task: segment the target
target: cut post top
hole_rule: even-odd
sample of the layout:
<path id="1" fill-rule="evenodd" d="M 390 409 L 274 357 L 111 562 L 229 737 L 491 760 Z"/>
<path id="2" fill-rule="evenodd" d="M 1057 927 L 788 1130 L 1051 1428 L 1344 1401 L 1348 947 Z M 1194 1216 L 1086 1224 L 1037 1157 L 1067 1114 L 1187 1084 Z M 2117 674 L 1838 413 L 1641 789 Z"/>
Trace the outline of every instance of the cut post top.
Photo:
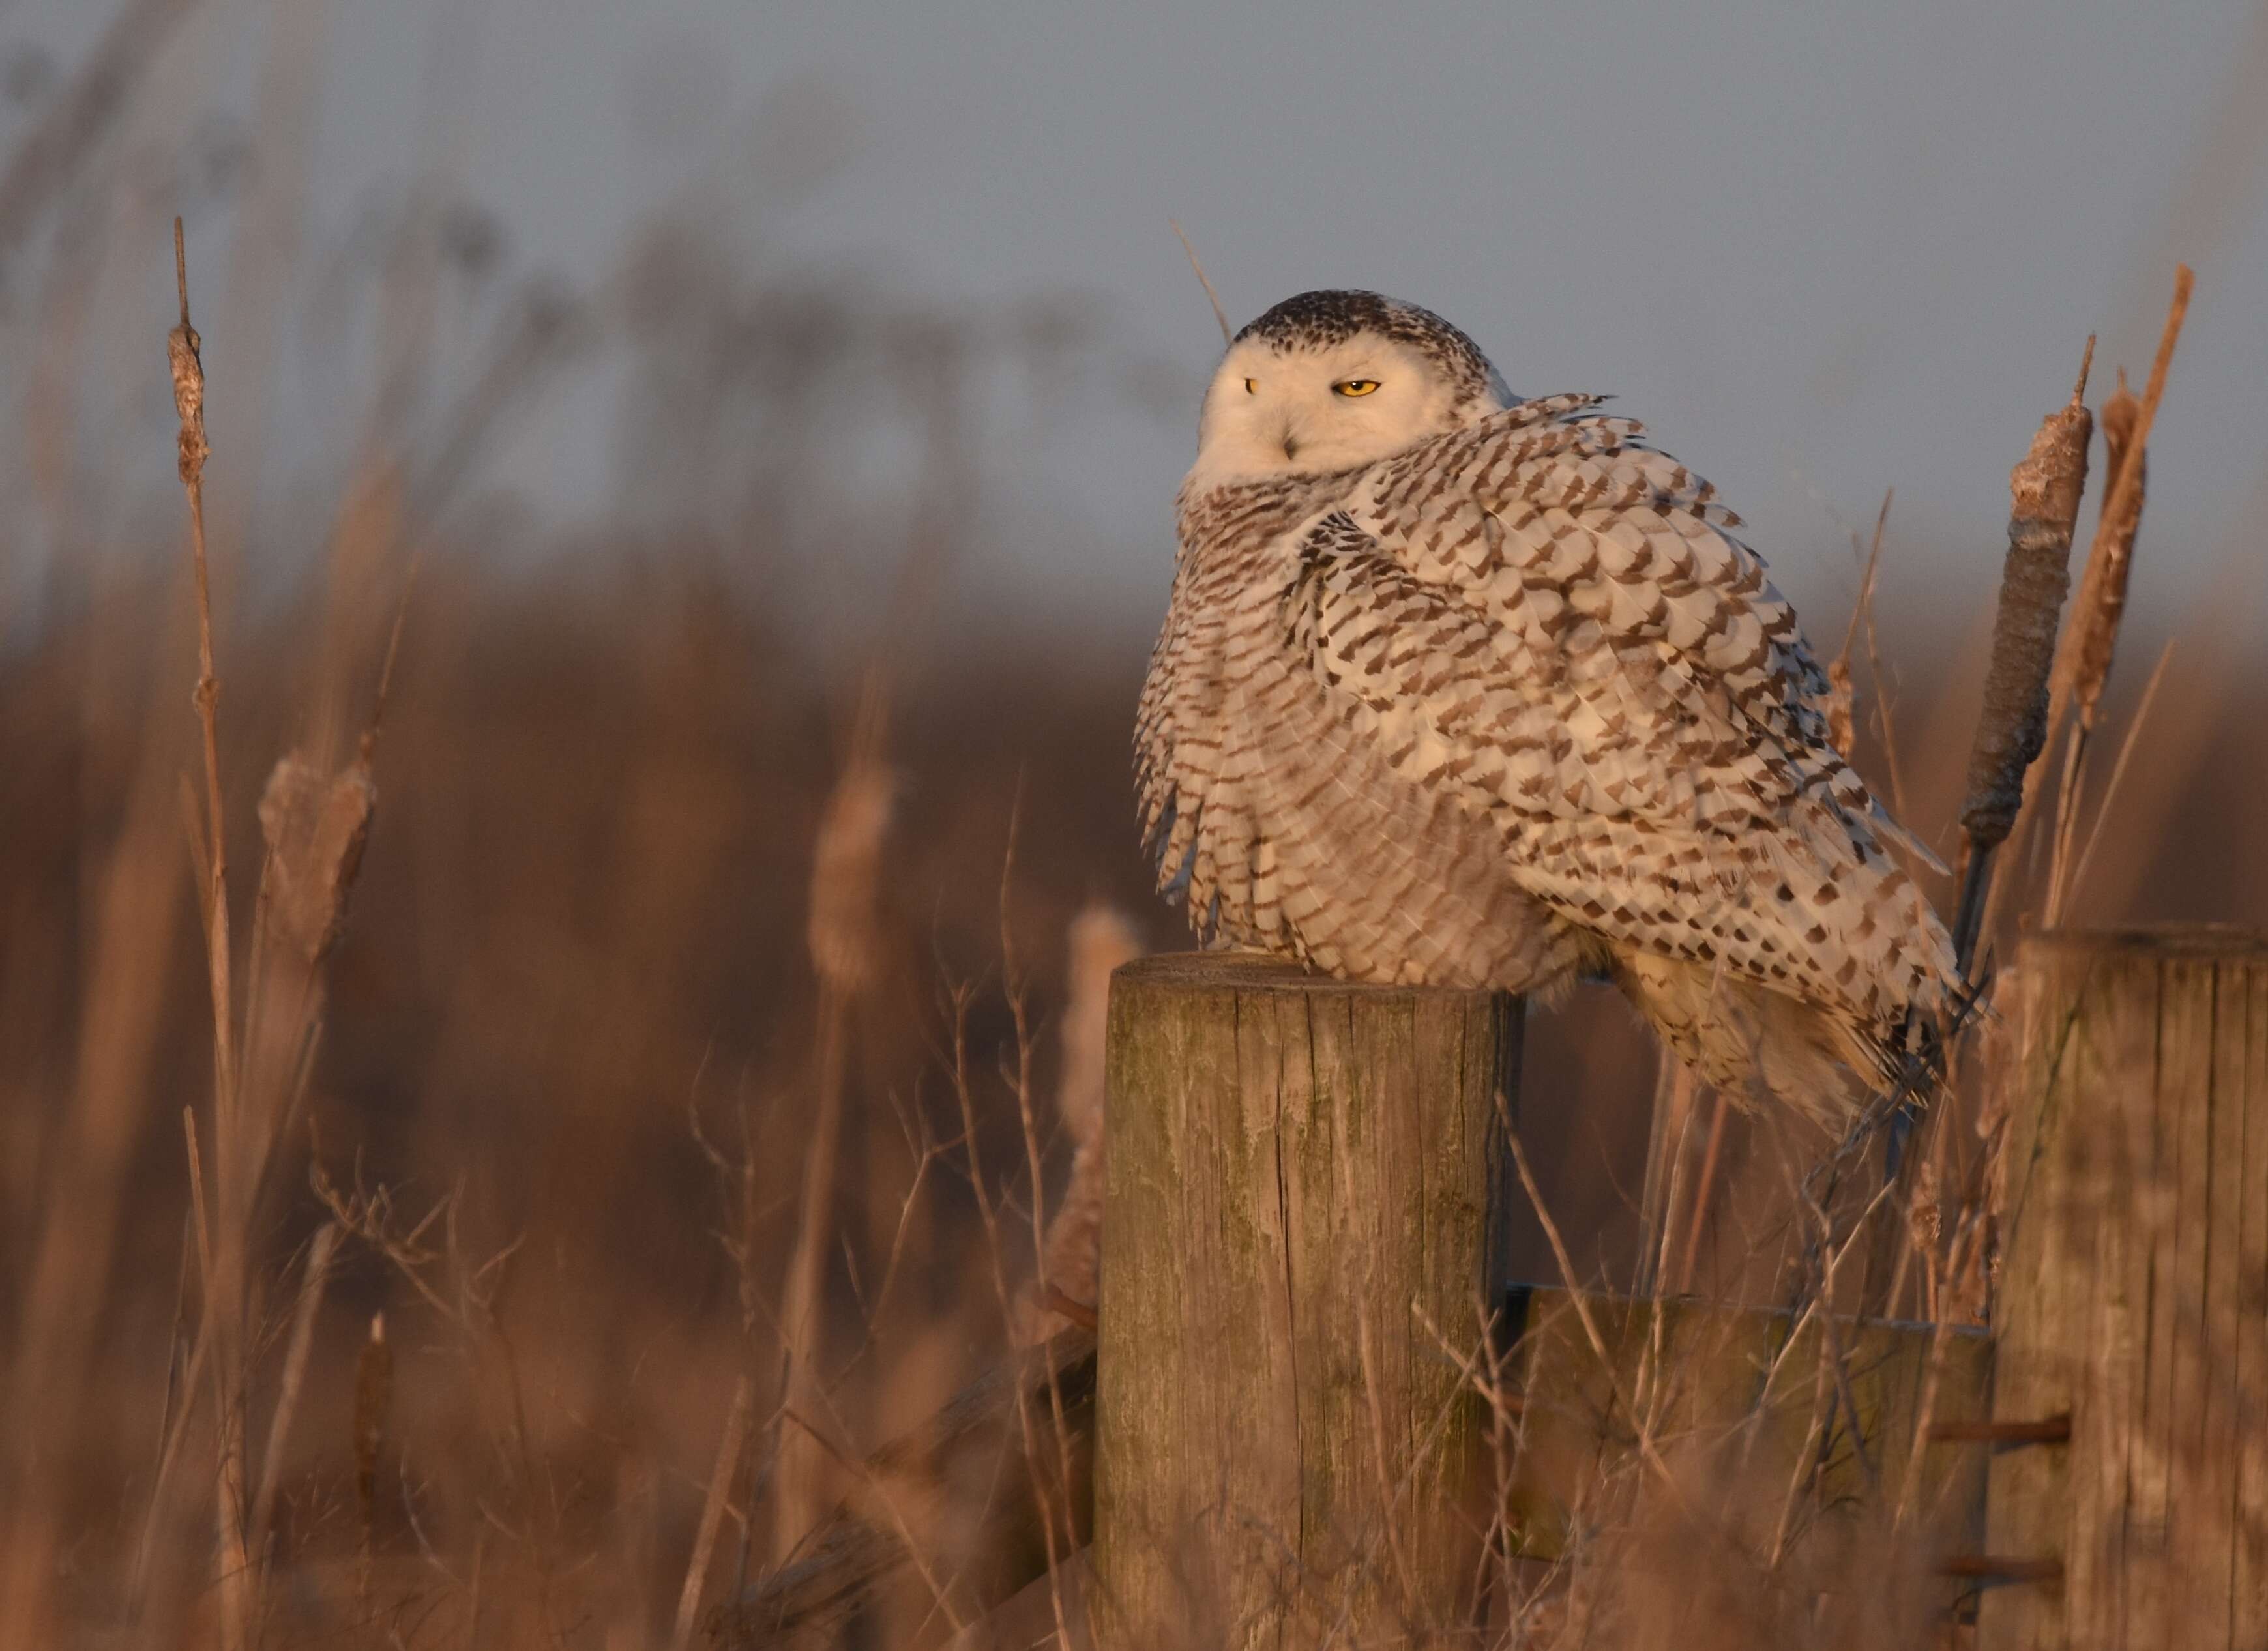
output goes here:
<path id="1" fill-rule="evenodd" d="M 1448 1001 L 1506 995 L 1491 989 L 1346 980 L 1310 970 L 1294 960 L 1264 953 L 1241 950 L 1204 950 L 1153 955 L 1125 964 L 1114 972 L 1114 980 L 1146 987 L 1193 990 L 1362 995 L 1431 996 Z"/>

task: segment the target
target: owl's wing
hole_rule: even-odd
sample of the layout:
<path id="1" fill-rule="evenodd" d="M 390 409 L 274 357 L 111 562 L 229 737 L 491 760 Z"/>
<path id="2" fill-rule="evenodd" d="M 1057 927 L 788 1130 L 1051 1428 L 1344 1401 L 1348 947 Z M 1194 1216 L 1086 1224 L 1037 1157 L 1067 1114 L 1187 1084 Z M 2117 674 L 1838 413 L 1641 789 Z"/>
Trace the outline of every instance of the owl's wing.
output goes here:
<path id="1" fill-rule="evenodd" d="M 1596 415 L 1591 397 L 1528 403 L 1381 463 L 1354 499 L 1311 530 L 1281 608 L 1288 645 L 1402 778 L 1423 788 L 1448 788 L 1503 831 L 1522 886 L 1589 930 L 1644 951 L 1700 962 L 1874 1020 L 1950 982 L 1950 946 L 1919 892 L 1882 851 L 1867 790 L 1828 741 L 1822 677 L 1757 556 L 1725 530 L 1737 524 L 1685 467 L 1640 444 L 1635 423 Z"/>

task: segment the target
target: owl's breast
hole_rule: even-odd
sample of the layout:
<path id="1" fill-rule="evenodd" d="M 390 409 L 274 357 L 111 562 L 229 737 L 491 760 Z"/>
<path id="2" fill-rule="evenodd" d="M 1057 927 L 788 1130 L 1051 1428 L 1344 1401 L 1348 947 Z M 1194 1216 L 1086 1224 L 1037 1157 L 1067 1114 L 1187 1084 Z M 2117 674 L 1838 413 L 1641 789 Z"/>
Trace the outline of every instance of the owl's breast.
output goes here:
<path id="1" fill-rule="evenodd" d="M 1213 497 L 1183 504 L 1182 552 L 1167 617 L 1154 649 L 1138 724 L 1137 752 L 1144 821 L 1163 892 L 1184 900 L 1199 938 L 1279 952 L 1347 979 L 1523 987 L 1564 975 L 1576 960 L 1570 931 L 1516 884 L 1498 827 L 1444 788 L 1414 785 L 1354 714 L 1354 698 L 1331 690 L 1311 666 L 1286 599 L 1298 585 L 1310 529 L 1339 502 L 1311 492 L 1293 501 Z"/>

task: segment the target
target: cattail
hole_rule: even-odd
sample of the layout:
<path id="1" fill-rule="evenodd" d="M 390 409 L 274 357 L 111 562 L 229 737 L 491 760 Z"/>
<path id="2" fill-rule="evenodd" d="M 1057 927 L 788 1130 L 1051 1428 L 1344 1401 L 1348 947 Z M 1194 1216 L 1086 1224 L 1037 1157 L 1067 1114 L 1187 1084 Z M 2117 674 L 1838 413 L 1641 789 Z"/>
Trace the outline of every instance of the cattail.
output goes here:
<path id="1" fill-rule="evenodd" d="M 201 337 L 191 323 L 182 219 L 174 218 L 173 235 L 180 320 L 168 334 L 167 351 L 179 423 L 177 466 L 189 516 L 198 627 L 199 674 L 192 696 L 202 732 L 206 799 L 205 832 L 208 855 L 203 893 L 215 1037 L 217 1111 L 232 1105 L 235 1091 L 232 992 L 229 937 L 226 862 L 217 723 L 220 686 L 215 666 L 209 571 L 202 492 L 202 471 L 209 454 L 204 420 L 205 378 L 201 358 Z M 238 1637 L 232 1633 L 224 1636 L 232 1647 Z"/>
<path id="2" fill-rule="evenodd" d="M 216 1189 L 220 1221 L 214 1235 L 218 1262 L 206 1270 L 209 1312 L 219 1349 L 224 1409 L 216 1490 L 221 1565 L 219 1642 L 225 1651 L 241 1651 L 249 1640 L 254 1571 L 244 1525 L 248 1507 L 246 1383 L 240 1363 L 247 1333 L 245 1262 L 247 1200 L 236 1167 L 245 1156 L 240 1121 L 225 827 L 217 735 L 220 684 L 216 669 L 202 477 L 209 451 L 204 424 L 205 381 L 199 334 L 191 324 L 183 222 L 177 216 L 173 226 L 180 322 L 166 337 L 169 368 L 179 422 L 176 463 L 189 519 L 200 667 L 192 696 L 202 736 L 205 800 L 202 904 L 214 1038 Z"/>
<path id="3" fill-rule="evenodd" d="M 2083 730 L 2092 732 L 2111 665 L 2124 609 L 2133 549 L 2146 487 L 2146 450 L 2135 454 L 2132 482 L 2117 501 L 2106 495 L 2097 536 L 2082 576 L 2073 634 L 2065 645 L 2069 663 L 2069 701 Z M 2140 421 L 2142 404 L 2127 387 L 2122 370 L 2117 394 L 2104 403 L 2100 418 L 2109 475 L 2121 477 Z"/>
<path id="4" fill-rule="evenodd" d="M 1107 1023 L 1110 977 L 1117 968 L 1145 955 L 1145 949 L 1126 916 L 1101 900 L 1089 903 L 1071 923 L 1067 935 L 1069 997 L 1062 1021 L 1063 1062 L 1057 1092 L 1057 1110 L 1075 1141 L 1082 1147 L 1100 1145 L 1102 1137 Z"/>
<path id="5" fill-rule="evenodd" d="M 177 465 L 180 479 L 186 487 L 200 487 L 203 466 L 210 451 L 206 438 L 203 407 L 205 383 L 201 357 L 201 336 L 190 323 L 184 285 L 180 323 L 168 334 L 168 357 L 179 424 Z M 176 222 L 177 259 L 180 254 L 180 226 Z"/>
<path id="6" fill-rule="evenodd" d="M 337 939 L 372 823 L 376 795 L 367 760 L 360 756 L 328 780 L 296 752 L 281 758 L 271 773 L 257 810 L 268 855 L 266 919 L 271 934 L 286 943 L 310 966 L 320 961 Z"/>
<path id="7" fill-rule="evenodd" d="M 815 972 L 823 984 L 846 994 L 866 989 L 880 975 L 882 954 L 880 891 L 881 858 L 897 789 L 896 775 L 885 765 L 862 756 L 847 764 L 826 806 L 816 842 L 806 937 Z"/>
<path id="8" fill-rule="evenodd" d="M 1019 1311 L 1018 1339 L 1029 1345 L 1046 1340 L 1070 1321 L 1057 1302 L 1068 1302 L 1075 1310 L 1096 1301 L 1103 1192 L 1105 1069 L 1109 978 L 1116 968 L 1144 955 L 1145 948 L 1125 916 L 1108 905 L 1094 901 L 1074 919 L 1068 932 L 1069 999 L 1061 1022 L 1062 1062 L 1057 1096 L 1057 1112 L 1076 1146 L 1068 1184 L 1047 1229 L 1039 1278 Z"/>
<path id="9" fill-rule="evenodd" d="M 785 1367 L 780 1414 L 813 1415 L 820 1395 L 815 1368 L 824 1333 L 821 1288 L 843 1112 L 851 1009 L 857 996 L 880 979 L 882 959 L 880 893 L 881 859 L 896 789 L 896 775 L 876 754 L 882 747 L 882 698 L 878 679 L 869 679 L 850 751 L 822 817 L 814 853 L 806 937 L 814 967 L 822 987 L 818 1092 L 806 1148 L 796 1244 L 788 1258 L 778 1321 Z M 777 1557 L 784 1564 L 821 1510 L 825 1466 L 815 1440 L 799 1432 L 779 1441 L 774 1467 L 774 1508 Z"/>
<path id="10" fill-rule="evenodd" d="M 1962 821 L 1973 861 L 2007 840 L 2022 801 L 2024 774 L 2046 742 L 2051 674 L 2060 615 L 2069 588 L 2068 558 L 2087 469 L 2092 419 L 2082 400 L 2093 346 L 2092 338 L 2070 403 L 2043 421 L 2025 458 L 2011 473 L 2012 511 L 1984 705 L 1970 763 Z"/>
<path id="11" fill-rule="evenodd" d="M 2133 543 L 2142 508 L 2147 444 L 2192 294 L 2193 271 L 2177 264 L 2173 293 L 2147 384 L 2139 403 L 2128 393 L 2122 374 L 2118 395 L 2104 408 L 2104 432 L 2111 477 L 2084 574 L 2080 613 L 2055 664 L 2054 703 L 2079 707 L 2082 730 L 2090 731 L 2110 665 L 2124 608 Z"/>

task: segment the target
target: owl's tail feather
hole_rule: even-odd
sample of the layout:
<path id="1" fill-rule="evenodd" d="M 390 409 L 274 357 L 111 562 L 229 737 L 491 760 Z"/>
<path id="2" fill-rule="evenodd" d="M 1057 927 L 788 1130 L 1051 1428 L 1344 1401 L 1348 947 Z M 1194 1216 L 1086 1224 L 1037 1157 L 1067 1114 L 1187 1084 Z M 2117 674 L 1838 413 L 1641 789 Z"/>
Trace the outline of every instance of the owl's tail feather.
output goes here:
<path id="1" fill-rule="evenodd" d="M 1735 1105 L 1750 1112 L 1764 1099 L 1784 1104 L 1839 1135 L 1871 1098 L 1895 1085 L 1905 1060 L 1883 1031 L 1708 965 L 1618 948 L 1612 972 L 1617 984 L 1675 1053 Z"/>

